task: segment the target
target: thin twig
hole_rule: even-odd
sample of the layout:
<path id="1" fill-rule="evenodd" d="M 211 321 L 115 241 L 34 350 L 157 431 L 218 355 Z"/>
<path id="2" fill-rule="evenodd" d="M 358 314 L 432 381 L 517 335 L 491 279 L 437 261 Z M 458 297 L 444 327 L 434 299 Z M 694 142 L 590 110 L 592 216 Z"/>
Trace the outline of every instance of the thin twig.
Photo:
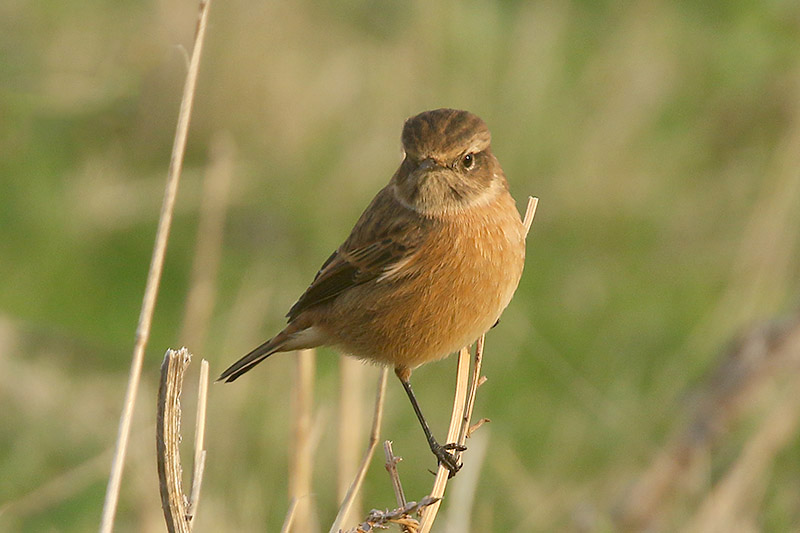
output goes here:
<path id="1" fill-rule="evenodd" d="M 209 375 L 209 363 L 205 360 L 201 360 L 200 374 L 198 388 L 197 410 L 195 428 L 193 473 L 192 478 L 191 493 L 188 512 L 190 521 L 196 518 L 200 492 L 202 483 L 206 457 L 206 451 L 204 447 L 205 426 Z"/>
<path id="2" fill-rule="evenodd" d="M 388 368 L 384 366 L 381 368 L 379 377 L 375 403 L 372 427 L 370 433 L 369 442 L 358 471 L 350 486 L 338 512 L 337 516 L 330 529 L 330 533 L 339 533 L 345 517 L 349 512 L 355 496 L 360 489 L 370 462 L 379 439 L 380 430 L 382 418 L 386 384 L 387 380 Z"/>
<path id="3" fill-rule="evenodd" d="M 163 510 L 168 531 L 172 533 L 191 533 L 191 527 L 182 485 L 182 471 L 179 452 L 180 440 L 181 408 L 180 399 L 185 371 L 191 360 L 191 355 L 184 347 L 179 350 L 167 350 L 161 369 L 161 377 L 158 394 L 156 437 L 159 485 Z"/>
<path id="4" fill-rule="evenodd" d="M 481 335 L 478 339 L 476 345 L 469 387 L 458 437 L 458 444 L 464 445 L 470 429 L 472 414 L 474 409 L 475 399 L 480 381 L 480 375 L 482 364 L 485 341 L 485 335 Z M 458 451 L 456 457 L 460 459 L 463 452 Z"/>
<path id="5" fill-rule="evenodd" d="M 146 345 L 149 339 L 153 313 L 161 277 L 180 175 L 185 149 L 189 123 L 208 15 L 210 0 L 201 0 L 197 28 L 190 65 L 184 87 L 165 191 L 144 296 L 137 327 L 130 371 L 118 432 L 117 441 L 108 482 L 99 531 L 103 533 L 111 533 L 118 503 L 123 469 L 129 440 L 133 413 L 137 396 Z"/>
<path id="6" fill-rule="evenodd" d="M 387 439 L 384 443 L 384 449 L 386 461 L 385 467 L 390 476 L 397 503 L 399 507 L 404 507 L 407 503 L 405 495 L 399 478 L 399 474 L 397 469 L 397 465 L 403 458 L 393 455 L 392 442 Z"/>
<path id="7" fill-rule="evenodd" d="M 412 533 L 418 533 L 419 522 L 410 516 L 413 513 L 418 513 L 425 507 L 435 504 L 438 500 L 430 497 L 425 497 L 419 502 L 409 502 L 404 506 L 391 510 L 382 510 L 373 509 L 369 514 L 365 522 L 351 529 L 346 533 L 360 533 L 373 532 L 379 529 L 387 529 L 389 524 L 393 523 L 399 525 L 404 531 L 408 531 Z"/>
<path id="8" fill-rule="evenodd" d="M 491 422 L 490 418 L 481 418 L 475 423 L 471 425 L 468 429 L 466 433 L 466 438 L 470 438 L 473 433 L 487 422 Z"/>
<path id="9" fill-rule="evenodd" d="M 399 508 L 405 508 L 407 503 L 403 488 L 400 479 L 397 464 L 403 459 L 394 455 L 391 441 L 387 440 L 384 443 L 384 449 L 386 461 L 385 466 L 390 478 L 395 495 L 396 501 Z M 418 525 L 418 521 L 414 527 L 404 524 L 399 525 L 404 533 L 416 533 Z"/>

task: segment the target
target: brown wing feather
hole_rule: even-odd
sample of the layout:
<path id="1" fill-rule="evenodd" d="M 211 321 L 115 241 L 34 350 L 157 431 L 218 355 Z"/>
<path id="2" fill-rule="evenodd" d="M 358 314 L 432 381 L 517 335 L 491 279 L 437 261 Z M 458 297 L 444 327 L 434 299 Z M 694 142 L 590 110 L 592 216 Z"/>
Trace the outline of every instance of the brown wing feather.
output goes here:
<path id="1" fill-rule="evenodd" d="M 356 224 L 348 238 L 337 251 L 333 253 L 323 265 L 310 286 L 286 314 L 290 322 L 306 309 L 330 300 L 348 289 L 374 279 L 382 274 L 387 269 L 417 250 L 422 240 L 422 227 L 428 222 L 423 217 L 399 204 L 388 189 L 384 189 L 375 198 Z M 383 214 L 379 219 L 374 214 Z"/>

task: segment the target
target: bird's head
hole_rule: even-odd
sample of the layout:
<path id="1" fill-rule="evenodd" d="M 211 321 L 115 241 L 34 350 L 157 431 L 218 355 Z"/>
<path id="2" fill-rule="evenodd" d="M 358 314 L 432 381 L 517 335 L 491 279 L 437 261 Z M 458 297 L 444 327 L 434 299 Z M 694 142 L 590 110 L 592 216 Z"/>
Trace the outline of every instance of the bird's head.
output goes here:
<path id="1" fill-rule="evenodd" d="M 451 213 L 482 202 L 487 202 L 508 187 L 503 172 L 490 147 L 491 136 L 487 126 L 480 118 L 470 112 L 450 109 L 438 109 L 424 112 L 408 119 L 403 127 L 402 140 L 405 156 L 403 162 L 393 178 L 395 194 L 401 203 L 423 214 L 434 216 L 438 214 Z"/>

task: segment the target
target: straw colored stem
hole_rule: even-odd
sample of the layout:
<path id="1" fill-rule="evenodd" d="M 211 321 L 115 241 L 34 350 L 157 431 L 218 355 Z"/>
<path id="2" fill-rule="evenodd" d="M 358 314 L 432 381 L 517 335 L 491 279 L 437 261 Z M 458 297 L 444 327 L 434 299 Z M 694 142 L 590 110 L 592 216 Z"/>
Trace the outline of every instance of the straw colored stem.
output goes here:
<path id="1" fill-rule="evenodd" d="M 103 533 L 108 533 L 112 531 L 118 503 L 123 469 L 129 440 L 132 420 L 142 369 L 145 349 L 149 339 L 153 314 L 163 267 L 185 149 L 200 60 L 207 22 L 210 0 L 201 0 L 200 11 L 194 45 L 183 93 L 163 201 L 144 295 L 137 327 L 130 371 L 118 431 L 115 450 L 109 477 L 99 531 Z"/>
<path id="2" fill-rule="evenodd" d="M 196 518 L 199 499 L 205 465 L 206 455 L 206 451 L 204 447 L 205 433 L 205 425 L 207 406 L 207 399 L 209 375 L 209 363 L 205 360 L 201 360 L 200 375 L 199 379 L 194 444 L 194 456 L 192 482 L 191 492 L 188 513 L 191 520 Z"/>
<path id="3" fill-rule="evenodd" d="M 453 407 L 446 442 L 456 442 L 460 429 L 467 397 L 469 374 L 469 348 L 465 347 L 460 350 L 458 355 L 456 388 Z M 426 533 L 430 531 L 439 509 L 449 475 L 449 470 L 441 464 L 437 471 L 430 497 L 438 500 L 421 511 L 421 516 L 419 533 Z"/>
<path id="4" fill-rule="evenodd" d="M 185 371 L 191 360 L 191 356 L 184 347 L 180 351 L 168 350 L 162 363 L 158 399 L 157 424 L 156 428 L 157 462 L 162 507 L 168 531 L 172 533 L 191 533 L 191 524 L 182 485 L 182 471 L 179 454 L 181 414 L 180 398 Z"/>
<path id="5" fill-rule="evenodd" d="M 407 503 L 403 488 L 399 478 L 399 474 L 397 468 L 397 463 L 402 459 L 394 455 L 391 441 L 387 440 L 384 443 L 384 449 L 386 461 L 385 467 L 390 476 L 398 507 L 404 507 Z"/>

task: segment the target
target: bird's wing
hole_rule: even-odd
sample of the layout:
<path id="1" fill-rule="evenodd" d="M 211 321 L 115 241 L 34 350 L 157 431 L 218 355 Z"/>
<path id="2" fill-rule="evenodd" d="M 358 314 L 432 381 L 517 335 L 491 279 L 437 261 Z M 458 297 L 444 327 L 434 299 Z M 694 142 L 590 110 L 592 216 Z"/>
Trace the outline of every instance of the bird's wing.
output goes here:
<path id="1" fill-rule="evenodd" d="M 359 220 L 345 243 L 327 259 L 306 291 L 286 314 L 290 322 L 308 308 L 333 299 L 348 289 L 379 277 L 388 269 L 417 252 L 422 242 L 424 220 L 419 218 L 404 207 L 393 205 L 394 200 L 382 191 Z M 371 215 L 377 212 L 383 215 L 383 220 L 377 220 Z"/>

